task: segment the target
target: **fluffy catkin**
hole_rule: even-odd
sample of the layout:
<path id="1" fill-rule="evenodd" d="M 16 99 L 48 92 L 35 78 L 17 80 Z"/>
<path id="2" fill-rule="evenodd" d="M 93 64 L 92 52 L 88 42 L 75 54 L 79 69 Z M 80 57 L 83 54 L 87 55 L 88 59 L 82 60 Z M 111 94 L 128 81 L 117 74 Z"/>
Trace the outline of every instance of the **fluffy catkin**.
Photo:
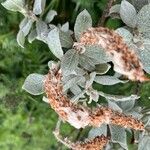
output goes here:
<path id="1" fill-rule="evenodd" d="M 143 82 L 144 81 L 149 81 L 150 79 L 145 76 L 141 62 L 136 53 L 128 47 L 126 43 L 124 42 L 122 37 L 114 31 L 107 28 L 101 27 L 94 28 L 92 27 L 85 31 L 81 36 L 79 42 L 74 43 L 74 47 L 78 50 L 83 48 L 84 46 L 91 45 L 98 45 L 103 48 L 106 52 L 112 59 L 112 61 L 114 65 L 114 69 L 115 71 L 128 77 L 130 80 Z"/>
<path id="2" fill-rule="evenodd" d="M 63 138 L 59 133 L 58 131 L 55 131 L 54 134 L 57 140 L 65 145 L 69 148 L 73 150 L 101 150 L 105 147 L 109 140 L 109 138 L 104 136 L 105 135 L 97 136 L 95 138 L 91 139 L 85 139 L 84 141 L 80 141 L 72 142 L 67 138 Z"/>
<path id="3" fill-rule="evenodd" d="M 106 144 L 107 144 L 109 139 L 103 135 L 102 136 L 98 136 L 91 140 L 89 140 L 85 142 L 77 142 L 74 144 L 71 145 L 75 148 L 72 148 L 72 150 L 102 150 Z"/>
<path id="4" fill-rule="evenodd" d="M 144 130 L 144 126 L 142 122 L 135 119 L 131 116 L 127 116 L 123 114 L 106 107 L 99 107 L 95 109 L 92 110 L 88 108 L 78 104 L 78 105 L 71 102 L 71 100 L 66 96 L 68 95 L 64 95 L 62 88 L 63 88 L 61 82 L 62 75 L 61 74 L 61 70 L 57 70 L 53 69 L 55 70 L 50 70 L 50 72 L 46 75 L 45 84 L 45 92 L 49 100 L 49 102 L 51 106 L 60 117 L 62 120 L 66 121 L 71 125 L 78 129 L 80 128 L 84 128 L 88 126 L 100 127 L 103 123 L 110 124 L 118 125 L 127 128 L 131 128 L 137 130 Z"/>

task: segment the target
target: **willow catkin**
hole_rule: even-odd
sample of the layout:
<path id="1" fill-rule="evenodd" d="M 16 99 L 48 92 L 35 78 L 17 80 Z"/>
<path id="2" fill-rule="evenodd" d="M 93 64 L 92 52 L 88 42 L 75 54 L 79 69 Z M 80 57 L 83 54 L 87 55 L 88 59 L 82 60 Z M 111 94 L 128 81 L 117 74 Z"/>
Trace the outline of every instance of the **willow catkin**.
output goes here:
<path id="1" fill-rule="evenodd" d="M 84 46 L 91 45 L 98 45 L 103 48 L 106 52 L 112 59 L 112 61 L 114 65 L 114 69 L 115 71 L 128 77 L 130 80 L 143 82 L 144 81 L 149 81 L 150 79 L 146 77 L 144 73 L 142 64 L 136 53 L 128 47 L 126 43 L 124 42 L 122 37 L 118 34 L 112 30 L 108 29 L 109 28 L 100 27 L 94 28 L 92 27 L 88 29 L 82 34 L 81 35 L 79 42 L 74 43 L 74 47 L 78 50 L 81 49 L 83 49 Z"/>
<path id="2" fill-rule="evenodd" d="M 71 149 L 74 150 L 101 150 L 105 147 L 109 140 L 110 139 L 106 137 L 103 135 L 99 136 L 98 136 L 93 139 L 83 142 L 77 142 L 73 144 L 72 143 L 72 147 L 75 147 Z"/>
<path id="3" fill-rule="evenodd" d="M 96 137 L 92 139 L 88 139 L 88 138 L 83 141 L 79 141 L 73 142 L 68 139 L 69 138 L 64 138 L 60 135 L 58 131 L 55 131 L 54 134 L 57 140 L 66 146 L 70 149 L 75 150 L 102 150 L 106 145 L 110 139 L 108 138 L 110 137 L 105 137 L 104 135 L 98 136 L 96 136 Z"/>
<path id="4" fill-rule="evenodd" d="M 62 89 L 61 79 L 62 77 L 61 70 L 57 70 L 53 69 L 55 70 L 50 70 L 45 79 L 45 92 L 48 98 L 49 102 L 51 106 L 59 116 L 62 120 L 66 121 L 71 125 L 78 129 L 80 128 L 84 128 L 87 126 L 100 127 L 103 123 L 108 124 L 112 124 L 121 126 L 127 128 L 131 128 L 137 130 L 144 130 L 144 124 L 131 116 L 127 116 L 123 114 L 106 107 L 99 107 L 92 110 L 88 108 L 81 105 L 72 103 L 70 99 L 69 99 L 66 94 L 65 96 Z"/>

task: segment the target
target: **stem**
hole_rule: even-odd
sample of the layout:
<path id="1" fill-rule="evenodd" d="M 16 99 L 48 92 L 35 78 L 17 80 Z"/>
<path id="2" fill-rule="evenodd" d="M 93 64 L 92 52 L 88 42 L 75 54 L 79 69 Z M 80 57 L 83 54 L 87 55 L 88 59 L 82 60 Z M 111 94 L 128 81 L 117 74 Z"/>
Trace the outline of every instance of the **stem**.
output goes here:
<path id="1" fill-rule="evenodd" d="M 71 149 L 72 149 L 72 146 L 70 142 L 68 141 L 66 140 L 68 139 L 63 139 L 60 135 L 60 131 L 61 119 L 59 118 L 57 123 L 56 126 L 55 131 L 53 133 L 56 139 L 61 143 L 67 147 Z"/>
<path id="2" fill-rule="evenodd" d="M 75 141 L 78 141 L 80 137 L 83 130 L 83 128 L 81 128 L 78 132 L 77 137 L 76 135 Z"/>
<path id="3" fill-rule="evenodd" d="M 104 26 L 104 24 L 106 20 L 107 16 L 108 18 L 109 11 L 112 5 L 115 0 L 108 0 L 108 2 L 105 10 L 103 11 L 102 16 L 99 21 L 98 24 L 98 26 Z"/>
<path id="4" fill-rule="evenodd" d="M 140 93 L 141 83 L 139 82 L 137 82 L 135 86 L 135 87 L 134 91 L 135 95 L 140 95 Z"/>

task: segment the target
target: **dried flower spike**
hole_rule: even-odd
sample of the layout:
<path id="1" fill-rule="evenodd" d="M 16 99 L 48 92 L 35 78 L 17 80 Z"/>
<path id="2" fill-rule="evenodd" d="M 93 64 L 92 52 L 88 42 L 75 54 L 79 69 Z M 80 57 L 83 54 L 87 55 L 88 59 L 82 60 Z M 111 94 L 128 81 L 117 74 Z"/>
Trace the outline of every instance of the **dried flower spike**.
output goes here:
<path id="1" fill-rule="evenodd" d="M 124 42 L 122 37 L 112 30 L 102 27 L 99 27 L 95 28 L 90 28 L 83 33 L 80 38 L 80 41 L 75 43 L 74 45 L 79 52 L 80 47 L 82 50 L 84 46 L 89 45 L 97 45 L 101 46 L 112 59 L 112 61 L 114 64 L 114 69 L 115 71 L 128 77 L 130 80 L 143 82 L 144 81 L 150 81 L 150 79 L 145 76 L 141 62 L 136 53 L 128 47 L 126 43 Z"/>
<path id="2" fill-rule="evenodd" d="M 86 128 L 84 127 L 89 126 L 100 127 L 103 123 L 110 124 L 119 125 L 126 128 L 132 128 L 136 130 L 144 130 L 144 126 L 142 122 L 137 120 L 130 116 L 127 116 L 121 113 L 112 110 L 112 109 L 104 107 L 99 107 L 95 109 L 92 110 L 86 107 L 72 103 L 70 99 L 63 93 L 61 81 L 61 71 L 51 70 L 47 76 L 46 75 L 45 86 L 45 91 L 49 100 L 49 102 L 51 106 L 59 116 L 62 120 L 67 121 L 68 123 L 76 128 Z"/>
<path id="3" fill-rule="evenodd" d="M 102 136 L 98 136 L 91 140 L 84 142 L 77 142 L 74 144 L 73 145 L 74 149 L 73 147 L 73 150 L 102 150 L 106 144 L 107 144 L 109 139 L 103 135 Z"/>
<path id="4" fill-rule="evenodd" d="M 104 136 L 104 135 L 94 137 L 96 138 L 90 139 L 86 139 L 83 143 L 82 141 L 78 141 L 74 143 L 72 142 L 67 138 L 62 138 L 62 137 L 59 133 L 58 131 L 54 131 L 53 133 L 57 140 L 69 148 L 73 150 L 101 150 L 105 147 L 109 140 L 109 138 Z"/>

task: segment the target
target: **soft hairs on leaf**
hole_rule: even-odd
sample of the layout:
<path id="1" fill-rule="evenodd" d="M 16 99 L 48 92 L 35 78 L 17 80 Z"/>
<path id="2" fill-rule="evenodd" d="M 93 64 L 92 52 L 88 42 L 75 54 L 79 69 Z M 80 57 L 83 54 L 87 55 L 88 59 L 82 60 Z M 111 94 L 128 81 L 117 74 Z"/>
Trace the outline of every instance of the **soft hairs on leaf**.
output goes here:
<path id="1" fill-rule="evenodd" d="M 44 84 L 44 80 L 45 76 L 40 74 L 34 73 L 32 74 L 30 74 L 26 79 L 22 87 L 22 88 L 28 92 L 29 93 L 33 95 L 39 95 L 43 93 L 44 91 L 43 92 L 44 88 L 43 86 Z"/>

